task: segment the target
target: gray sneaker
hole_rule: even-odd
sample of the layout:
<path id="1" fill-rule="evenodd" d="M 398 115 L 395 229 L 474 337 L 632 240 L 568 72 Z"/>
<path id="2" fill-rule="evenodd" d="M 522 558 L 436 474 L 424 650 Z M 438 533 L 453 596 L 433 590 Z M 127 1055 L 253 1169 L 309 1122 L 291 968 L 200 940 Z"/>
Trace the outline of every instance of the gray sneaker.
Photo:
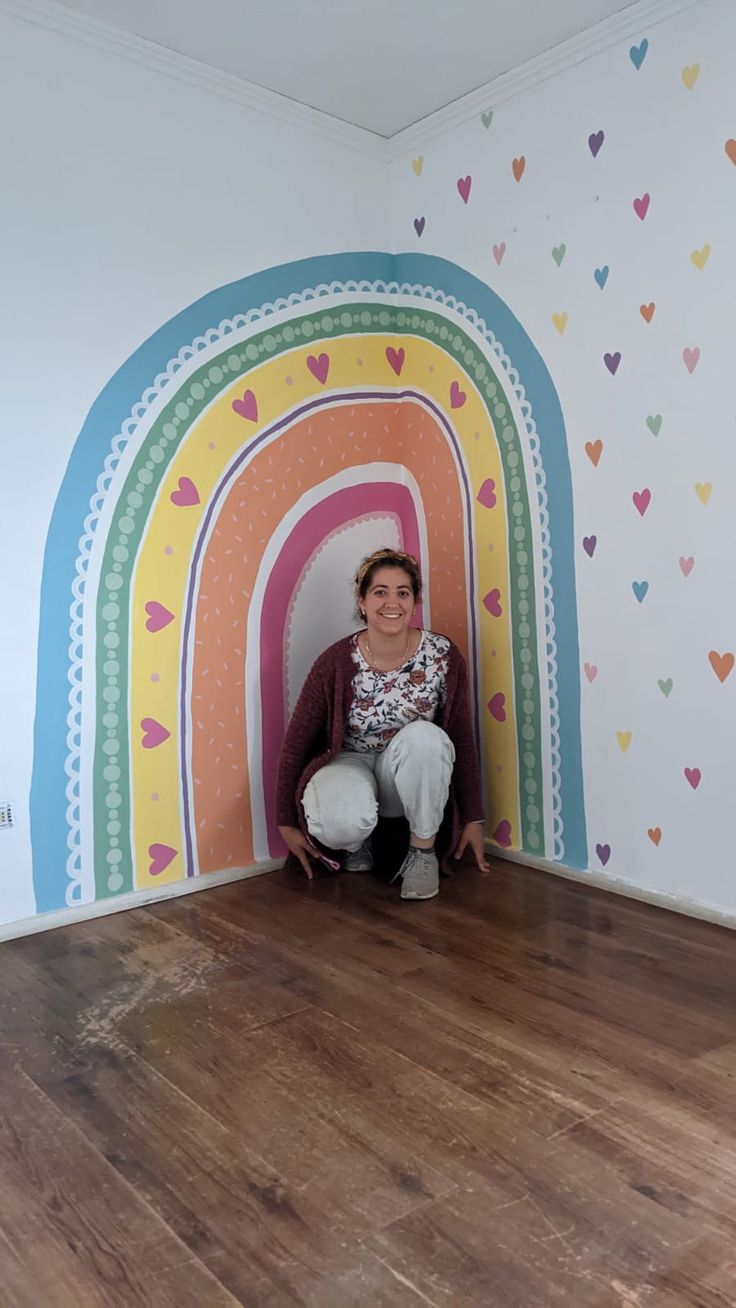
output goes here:
<path id="1" fill-rule="evenodd" d="M 373 870 L 373 861 L 371 840 L 369 836 L 363 842 L 358 850 L 346 853 L 343 863 L 343 870 L 350 872 L 361 872 Z"/>
<path id="2" fill-rule="evenodd" d="M 397 875 L 402 880 L 401 899 L 423 900 L 435 897 L 439 892 L 439 866 L 434 850 L 425 850 L 411 845 Z"/>

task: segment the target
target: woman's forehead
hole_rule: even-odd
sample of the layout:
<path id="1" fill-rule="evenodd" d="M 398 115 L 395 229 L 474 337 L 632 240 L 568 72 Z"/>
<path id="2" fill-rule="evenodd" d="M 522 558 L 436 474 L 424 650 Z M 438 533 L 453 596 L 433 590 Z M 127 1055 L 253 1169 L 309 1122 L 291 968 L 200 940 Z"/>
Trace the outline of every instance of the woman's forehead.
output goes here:
<path id="1" fill-rule="evenodd" d="M 410 589 L 412 588 L 412 580 L 410 574 L 403 569 L 395 566 L 388 566 L 377 569 L 369 585 L 369 589 L 373 589 L 379 586 L 405 586 Z"/>

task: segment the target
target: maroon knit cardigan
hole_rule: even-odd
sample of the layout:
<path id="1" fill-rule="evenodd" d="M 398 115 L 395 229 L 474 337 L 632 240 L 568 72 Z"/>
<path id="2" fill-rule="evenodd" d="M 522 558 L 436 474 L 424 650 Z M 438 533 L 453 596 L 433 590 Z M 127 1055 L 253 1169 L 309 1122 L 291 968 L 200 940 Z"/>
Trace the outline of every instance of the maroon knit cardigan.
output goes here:
<path id="1" fill-rule="evenodd" d="M 287 730 L 281 754 L 277 788 L 277 821 L 279 825 L 298 827 L 308 836 L 301 800 L 307 784 L 316 771 L 334 759 L 343 747 L 346 725 L 353 698 L 353 682 L 357 669 L 352 657 L 353 636 L 348 636 L 336 642 L 320 655 L 309 672 Z M 445 697 L 439 708 L 434 722 L 450 736 L 456 753 L 448 801 L 437 841 L 437 850 L 442 861 L 455 851 L 464 824 L 484 819 L 477 750 L 470 712 L 466 663 L 459 649 L 450 641 Z"/>

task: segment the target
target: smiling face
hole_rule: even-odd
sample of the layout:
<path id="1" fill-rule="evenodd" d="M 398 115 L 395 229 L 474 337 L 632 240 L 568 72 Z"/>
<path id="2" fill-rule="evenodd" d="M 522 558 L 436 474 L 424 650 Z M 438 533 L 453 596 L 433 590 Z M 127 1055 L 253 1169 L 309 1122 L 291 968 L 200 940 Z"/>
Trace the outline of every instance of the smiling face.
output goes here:
<path id="1" fill-rule="evenodd" d="M 411 576 L 402 568 L 389 566 L 376 569 L 361 601 L 361 606 L 365 611 L 369 640 L 371 634 L 384 636 L 400 634 L 406 637 L 416 603 Z"/>

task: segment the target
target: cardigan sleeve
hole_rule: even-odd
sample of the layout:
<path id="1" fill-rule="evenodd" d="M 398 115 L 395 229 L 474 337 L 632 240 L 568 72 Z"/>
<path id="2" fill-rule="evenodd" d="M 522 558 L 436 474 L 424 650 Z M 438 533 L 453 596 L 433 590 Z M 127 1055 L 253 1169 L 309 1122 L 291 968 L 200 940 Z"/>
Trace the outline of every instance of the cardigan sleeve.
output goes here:
<path id="1" fill-rule="evenodd" d="M 282 826 L 299 826 L 297 791 L 300 779 L 308 763 L 325 748 L 328 726 L 328 706 L 331 694 L 329 672 L 325 665 L 324 655 L 320 657 L 310 669 L 288 726 L 281 752 L 277 786 L 277 823 Z"/>
<path id="2" fill-rule="evenodd" d="M 453 783 L 460 812 L 461 821 L 465 823 L 484 820 L 485 814 L 481 788 L 480 770 L 475 735 L 471 717 L 467 669 L 465 660 L 457 647 L 453 646 L 452 661 L 454 665 L 454 691 L 448 709 L 445 728 L 455 747 L 456 756 L 453 771 Z"/>

